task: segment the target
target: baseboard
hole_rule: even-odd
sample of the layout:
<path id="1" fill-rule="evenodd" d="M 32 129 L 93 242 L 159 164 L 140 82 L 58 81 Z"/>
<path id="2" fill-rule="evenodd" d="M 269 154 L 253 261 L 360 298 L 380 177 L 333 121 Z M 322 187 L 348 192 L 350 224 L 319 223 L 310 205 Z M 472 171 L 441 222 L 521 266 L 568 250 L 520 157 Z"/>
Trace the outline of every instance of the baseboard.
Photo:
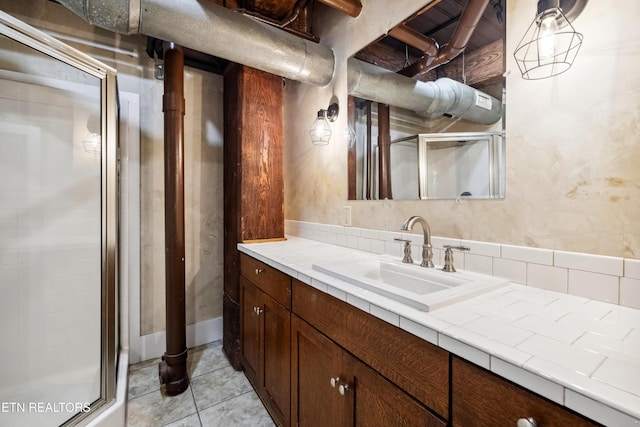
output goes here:
<path id="1" fill-rule="evenodd" d="M 223 333 L 223 318 L 220 317 L 196 323 L 186 327 L 186 337 L 187 347 L 190 348 L 205 344 L 222 339 Z M 163 331 L 139 337 L 139 360 L 131 363 L 143 361 L 159 357 L 165 352 L 166 346 L 166 333 Z"/>

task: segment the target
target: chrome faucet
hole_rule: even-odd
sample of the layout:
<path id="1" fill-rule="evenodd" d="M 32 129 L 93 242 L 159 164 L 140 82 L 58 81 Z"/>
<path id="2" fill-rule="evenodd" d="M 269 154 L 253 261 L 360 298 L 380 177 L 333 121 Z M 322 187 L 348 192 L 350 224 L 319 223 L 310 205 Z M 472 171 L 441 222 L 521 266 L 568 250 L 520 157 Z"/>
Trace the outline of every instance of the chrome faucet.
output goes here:
<path id="1" fill-rule="evenodd" d="M 430 227 L 426 220 L 419 216 L 412 216 L 404 223 L 401 229 L 403 231 L 411 231 L 415 223 L 419 223 L 422 227 L 424 235 L 424 239 L 422 247 L 422 258 L 421 267 L 433 268 L 434 264 L 432 260 L 433 256 L 433 251 L 431 243 L 431 234 Z"/>

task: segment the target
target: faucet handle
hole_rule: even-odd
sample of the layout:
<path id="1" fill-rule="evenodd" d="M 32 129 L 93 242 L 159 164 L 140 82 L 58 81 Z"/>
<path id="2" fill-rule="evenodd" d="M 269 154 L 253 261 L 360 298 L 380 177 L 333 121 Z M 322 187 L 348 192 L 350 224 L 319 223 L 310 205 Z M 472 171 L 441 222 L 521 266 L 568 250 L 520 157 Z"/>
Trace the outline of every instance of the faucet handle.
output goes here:
<path id="1" fill-rule="evenodd" d="M 402 262 L 405 263 L 413 263 L 413 260 L 411 254 L 411 240 L 398 238 L 394 238 L 395 241 L 404 242 L 403 253 L 403 257 Z"/>
<path id="2" fill-rule="evenodd" d="M 469 251 L 471 248 L 464 246 L 460 246 L 444 245 L 445 251 L 445 262 L 444 267 L 441 269 L 446 272 L 457 272 L 453 264 L 453 253 L 452 249 L 463 251 Z"/>
<path id="3" fill-rule="evenodd" d="M 457 246 L 447 245 L 443 245 L 443 249 L 444 247 L 446 250 L 446 252 L 451 252 L 451 249 L 455 249 L 461 251 L 470 251 L 470 248 L 465 246 Z"/>

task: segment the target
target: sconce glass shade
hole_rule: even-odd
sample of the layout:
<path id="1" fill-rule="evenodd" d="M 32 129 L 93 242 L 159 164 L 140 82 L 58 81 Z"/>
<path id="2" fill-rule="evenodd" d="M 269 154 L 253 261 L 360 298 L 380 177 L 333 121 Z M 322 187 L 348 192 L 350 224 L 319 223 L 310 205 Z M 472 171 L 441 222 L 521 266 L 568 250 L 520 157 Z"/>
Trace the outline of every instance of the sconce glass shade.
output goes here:
<path id="1" fill-rule="evenodd" d="M 559 0 L 539 0 L 538 5 L 538 13 L 514 52 L 514 56 L 524 79 L 533 80 L 551 77 L 567 71 L 572 65 L 582 44 L 583 35 L 576 31 L 562 11 Z"/>
<path id="2" fill-rule="evenodd" d="M 332 131 L 329 123 L 325 115 L 325 110 L 320 110 L 309 132 L 311 139 L 312 144 L 317 145 L 327 145 L 332 135 Z"/>
<path id="3" fill-rule="evenodd" d="M 93 154 L 101 154 L 101 135 L 94 132 L 90 132 L 84 139 L 82 142 L 85 152 Z"/>
<path id="4" fill-rule="evenodd" d="M 338 104 L 335 103 L 330 105 L 327 110 L 322 109 L 318 111 L 317 116 L 309 132 L 312 144 L 317 145 L 328 145 L 328 144 L 333 132 L 330 123 L 336 120 L 338 115 L 339 109 Z"/>
<path id="5" fill-rule="evenodd" d="M 347 143 L 348 146 L 352 146 L 355 143 L 356 139 L 356 133 L 352 126 L 351 127 L 348 123 L 345 129 L 345 136 Z"/>

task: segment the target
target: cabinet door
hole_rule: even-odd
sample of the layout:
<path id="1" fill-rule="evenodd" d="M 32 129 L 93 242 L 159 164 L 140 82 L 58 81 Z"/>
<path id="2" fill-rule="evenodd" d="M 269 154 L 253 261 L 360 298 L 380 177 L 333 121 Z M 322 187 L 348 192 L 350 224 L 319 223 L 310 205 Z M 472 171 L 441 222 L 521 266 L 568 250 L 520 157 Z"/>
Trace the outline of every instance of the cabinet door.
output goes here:
<path id="1" fill-rule="evenodd" d="M 399 388 L 382 377 L 370 368 L 355 358 L 351 357 L 349 370 L 353 376 L 353 390 L 355 401 L 355 426 L 366 427 L 445 427 L 446 423 L 433 414 L 414 399 Z"/>
<path id="2" fill-rule="evenodd" d="M 262 382 L 261 386 L 264 390 L 273 415 L 281 425 L 288 426 L 290 414 L 290 375 L 291 369 L 290 312 L 281 305 L 267 295 L 263 293 L 264 310 L 261 314 L 263 323 L 263 343 L 264 348 L 263 367 L 261 374 Z"/>
<path id="3" fill-rule="evenodd" d="M 241 359 L 246 375 L 250 381 L 256 385 L 260 370 L 261 348 L 260 317 L 259 310 L 264 310 L 261 302 L 260 291 L 249 281 L 242 277 L 240 279 L 241 304 L 240 335 L 240 343 Z"/>
<path id="4" fill-rule="evenodd" d="M 345 351 L 298 317 L 293 314 L 292 319 L 292 385 L 291 389 L 292 397 L 292 425 L 296 424 L 300 427 L 329 427 L 352 426 L 353 406 L 353 393 L 347 392 L 340 395 L 339 386 L 348 381 L 344 361 Z"/>

